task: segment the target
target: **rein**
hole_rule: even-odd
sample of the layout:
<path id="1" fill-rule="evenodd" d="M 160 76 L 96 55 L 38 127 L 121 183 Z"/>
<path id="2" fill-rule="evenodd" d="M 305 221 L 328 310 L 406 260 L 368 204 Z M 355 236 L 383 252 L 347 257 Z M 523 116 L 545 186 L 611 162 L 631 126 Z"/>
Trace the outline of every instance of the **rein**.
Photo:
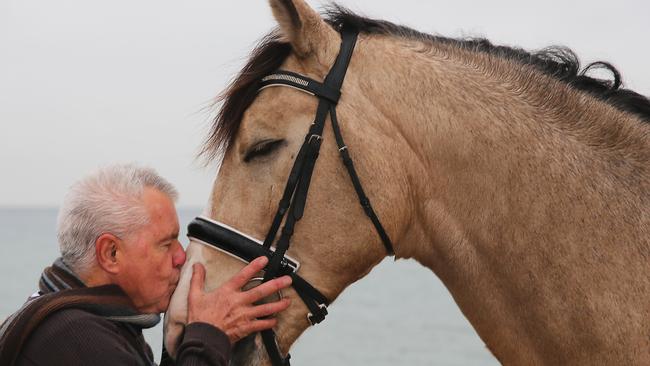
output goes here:
<path id="1" fill-rule="evenodd" d="M 261 79 L 259 91 L 267 87 L 282 86 L 291 87 L 318 97 L 319 101 L 314 120 L 297 155 L 289 176 L 275 216 L 263 243 L 218 222 L 202 217 L 197 218 L 188 225 L 188 236 L 248 262 L 261 255 L 269 257 L 263 280 L 265 282 L 283 275 L 290 275 L 293 281 L 292 285 L 309 310 L 307 317 L 311 326 L 320 323 L 327 314 L 328 299 L 320 292 L 297 274 L 299 264 L 286 255 L 296 223 L 302 218 L 313 171 L 319 154 L 326 118 L 329 113 L 340 156 L 347 170 L 361 205 L 377 231 L 388 255 L 393 255 L 394 251 L 390 238 L 381 224 L 364 191 L 341 133 L 336 114 L 336 107 L 341 95 L 341 88 L 357 39 L 358 31 L 344 26 L 341 30 L 342 43 L 337 59 L 322 83 L 307 77 L 289 71 L 279 70 Z M 271 362 L 275 366 L 289 366 L 290 354 L 282 358 L 274 331 L 271 329 L 260 332 Z M 274 250 L 272 246 L 284 219 L 284 223 Z"/>

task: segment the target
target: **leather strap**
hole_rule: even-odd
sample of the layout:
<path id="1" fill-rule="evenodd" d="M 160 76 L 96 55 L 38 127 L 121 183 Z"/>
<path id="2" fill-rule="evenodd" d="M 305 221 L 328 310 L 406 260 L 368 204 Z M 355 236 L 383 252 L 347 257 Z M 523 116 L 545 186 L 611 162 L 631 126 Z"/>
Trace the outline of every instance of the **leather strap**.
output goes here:
<path id="1" fill-rule="evenodd" d="M 201 217 L 196 218 L 188 227 L 188 235 L 227 252 L 249 262 L 260 255 L 269 257 L 269 263 L 265 269 L 264 282 L 283 275 L 290 275 L 293 281 L 292 285 L 309 310 L 308 319 L 311 325 L 319 324 L 328 313 L 327 308 L 329 301 L 324 295 L 296 273 L 298 264 L 286 256 L 296 224 L 303 216 L 311 180 L 322 142 L 322 135 L 328 114 L 331 116 L 332 126 L 341 157 L 350 177 L 356 193 L 365 212 L 375 227 L 389 255 L 394 255 L 392 243 L 370 203 L 364 191 L 341 133 L 336 114 L 336 107 L 341 95 L 340 91 L 355 46 L 358 32 L 354 29 L 345 27 L 341 30 L 342 42 L 336 61 L 322 83 L 289 71 L 279 70 L 263 78 L 260 84 L 260 89 L 276 86 L 288 86 L 311 94 L 319 98 L 319 102 L 314 120 L 296 157 L 275 215 L 263 243 L 224 225 Z M 261 332 L 262 339 L 273 366 L 289 366 L 290 355 L 283 357 L 279 349 L 274 331 L 270 329 Z M 274 251 L 271 247 L 274 242 L 284 220 Z"/>
<path id="2" fill-rule="evenodd" d="M 288 353 L 286 357 L 282 357 L 277 344 L 275 332 L 271 329 L 267 329 L 269 330 L 262 331 L 261 334 L 263 342 L 267 350 L 267 353 L 273 366 L 290 366 L 290 356 Z"/>
<path id="3" fill-rule="evenodd" d="M 261 82 L 261 88 L 276 86 L 289 86 L 316 96 L 319 100 L 315 118 L 299 151 L 291 171 L 275 216 L 263 244 L 266 249 L 271 247 L 284 220 L 283 226 L 273 254 L 266 269 L 263 281 L 268 281 L 280 275 L 282 261 L 289 247 L 296 223 L 302 218 L 315 165 L 320 150 L 325 122 L 328 114 L 331 118 L 335 137 L 342 158 L 364 211 L 375 227 L 389 256 L 394 254 L 393 246 L 387 233 L 381 224 L 364 191 L 342 136 L 336 115 L 336 106 L 340 98 L 340 91 L 356 42 L 358 33 L 356 29 L 345 27 L 341 30 L 342 42 L 337 59 L 322 83 L 289 71 L 280 70 L 263 78 Z M 292 275 L 294 288 L 309 310 L 308 319 L 312 326 L 322 321 L 327 314 L 328 300 L 315 288 L 294 273 Z M 289 366 L 289 355 L 283 358 L 278 347 L 273 330 L 261 331 L 263 341 L 274 366 Z"/>
<path id="4" fill-rule="evenodd" d="M 332 126 L 340 155 L 351 179 L 361 205 L 373 224 L 382 240 L 385 249 L 390 256 L 394 255 L 394 251 L 392 243 L 388 235 L 371 205 L 370 201 L 365 193 L 349 153 L 349 149 L 345 144 L 341 133 L 336 115 L 336 110 L 333 106 L 330 111 Z"/>
<path id="5" fill-rule="evenodd" d="M 319 152 L 325 123 L 329 110 L 335 106 L 340 96 L 339 92 L 356 42 L 357 31 L 343 29 L 342 34 L 342 45 L 335 63 L 322 84 L 297 74 L 286 71 L 280 71 L 264 78 L 262 87 L 267 87 L 275 85 L 286 85 L 306 91 L 317 96 L 319 101 L 314 122 L 305 138 L 293 167 L 275 217 L 264 241 L 264 246 L 270 246 L 274 240 L 282 220 L 286 213 L 286 219 L 279 238 L 276 244 L 276 249 L 267 266 L 263 282 L 267 281 L 278 276 L 281 261 L 289 247 L 296 222 L 302 218 L 312 175 Z M 316 324 L 323 320 L 327 313 L 326 306 L 328 301 L 314 301 L 305 291 L 320 295 L 321 300 L 327 299 L 311 286 L 299 281 L 298 287 L 293 286 L 310 311 L 308 318 L 311 324 Z M 270 330 L 261 331 L 263 341 L 274 366 L 289 365 L 289 355 L 283 359 L 277 346 L 274 333 Z"/>

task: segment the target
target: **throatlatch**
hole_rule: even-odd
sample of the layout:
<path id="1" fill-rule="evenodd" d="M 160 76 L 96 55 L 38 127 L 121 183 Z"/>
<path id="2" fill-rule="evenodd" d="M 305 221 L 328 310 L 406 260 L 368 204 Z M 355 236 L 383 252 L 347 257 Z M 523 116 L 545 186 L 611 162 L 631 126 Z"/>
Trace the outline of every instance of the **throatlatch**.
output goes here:
<path id="1" fill-rule="evenodd" d="M 364 191 L 342 136 L 336 115 L 336 106 L 341 95 L 341 88 L 357 39 L 358 31 L 345 26 L 341 30 L 342 44 L 335 63 L 322 83 L 293 72 L 280 70 L 264 77 L 259 84 L 261 89 L 277 86 L 291 87 L 318 97 L 319 101 L 314 120 L 297 155 L 289 176 L 275 216 L 262 245 L 257 241 L 227 226 L 203 217 L 196 218 L 188 227 L 188 236 L 215 247 L 248 262 L 261 255 L 269 257 L 269 262 L 265 270 L 263 282 L 285 275 L 290 275 L 293 280 L 292 285 L 310 311 L 307 317 L 311 326 L 320 323 L 326 316 L 329 303 L 326 297 L 297 274 L 299 264 L 286 255 L 296 223 L 302 218 L 312 175 L 322 142 L 322 135 L 328 113 L 340 154 L 364 211 L 375 227 L 388 254 L 394 255 L 393 247 L 389 237 L 381 224 Z M 289 366 L 290 355 L 283 357 L 279 349 L 273 330 L 265 330 L 260 333 L 273 366 Z M 285 221 L 274 249 L 273 244 L 283 221 Z"/>

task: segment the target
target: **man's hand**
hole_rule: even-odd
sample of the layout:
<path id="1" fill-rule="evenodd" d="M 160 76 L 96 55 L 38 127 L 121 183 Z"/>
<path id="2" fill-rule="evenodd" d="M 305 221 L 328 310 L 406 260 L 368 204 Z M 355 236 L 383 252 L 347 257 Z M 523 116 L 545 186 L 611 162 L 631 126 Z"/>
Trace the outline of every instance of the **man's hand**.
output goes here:
<path id="1" fill-rule="evenodd" d="M 276 318 L 257 319 L 265 317 L 286 309 L 290 303 L 289 299 L 258 305 L 252 304 L 291 285 L 291 278 L 287 276 L 276 278 L 242 293 L 241 288 L 246 284 L 260 271 L 264 268 L 268 261 L 267 257 L 258 257 L 220 287 L 211 292 L 204 292 L 205 272 L 204 266 L 198 263 L 194 263 L 188 300 L 188 323 L 197 322 L 202 322 L 210 324 L 222 330 L 229 338 L 232 344 L 252 333 L 273 327 L 276 323 Z"/>

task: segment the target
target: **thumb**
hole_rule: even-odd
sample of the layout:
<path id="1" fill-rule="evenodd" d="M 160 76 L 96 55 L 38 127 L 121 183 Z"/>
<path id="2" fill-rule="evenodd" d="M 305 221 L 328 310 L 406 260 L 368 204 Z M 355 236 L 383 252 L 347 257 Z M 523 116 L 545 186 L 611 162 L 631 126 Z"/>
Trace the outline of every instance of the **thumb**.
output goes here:
<path id="1" fill-rule="evenodd" d="M 190 284 L 190 295 L 197 294 L 201 293 L 203 291 L 205 279 L 205 270 L 202 264 L 198 263 L 194 263 L 192 267 L 193 271 Z"/>

